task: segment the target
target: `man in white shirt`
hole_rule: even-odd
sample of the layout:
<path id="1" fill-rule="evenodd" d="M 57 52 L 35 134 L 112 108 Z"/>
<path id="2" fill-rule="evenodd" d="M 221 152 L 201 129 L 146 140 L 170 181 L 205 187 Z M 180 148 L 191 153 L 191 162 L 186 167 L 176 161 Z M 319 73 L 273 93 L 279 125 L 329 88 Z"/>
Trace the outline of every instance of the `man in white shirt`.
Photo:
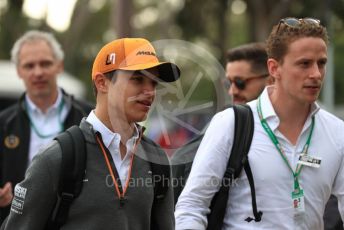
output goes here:
<path id="1" fill-rule="evenodd" d="M 246 174 L 243 171 L 230 189 L 226 212 L 223 222 L 223 229 L 307 229 L 312 230 L 323 229 L 323 214 L 326 203 L 332 192 L 338 199 L 340 212 L 343 220 L 342 208 L 344 204 L 344 170 L 343 166 L 344 154 L 344 122 L 320 108 L 316 103 L 324 78 L 327 59 L 327 49 L 328 39 L 326 30 L 317 19 L 304 18 L 306 19 L 287 18 L 281 20 L 273 29 L 267 41 L 267 50 L 269 58 L 267 63 L 270 75 L 274 77 L 274 85 L 266 88 L 258 99 L 249 103 L 253 112 L 255 129 L 250 150 L 248 154 L 254 180 L 258 208 L 263 212 L 262 220 L 258 222 L 244 220 L 252 214 L 251 193 Z M 233 142 L 234 126 L 234 114 L 232 109 L 228 109 L 215 115 L 198 150 L 188 181 L 178 201 L 175 212 L 176 224 L 176 229 L 205 229 L 207 225 L 207 215 L 210 211 L 209 206 L 214 195 L 219 188 L 219 182 L 223 177 Z"/>
<path id="2" fill-rule="evenodd" d="M 223 84 L 229 96 L 231 96 L 233 104 L 239 104 L 246 103 L 257 98 L 262 92 L 266 85 L 272 84 L 272 79 L 269 75 L 266 63 L 267 59 L 266 47 L 264 43 L 257 42 L 255 43 L 250 43 L 235 47 L 236 48 L 229 49 L 226 55 L 226 75 L 223 80 Z M 197 136 L 176 151 L 172 156 L 171 161 L 174 180 L 178 182 L 174 187 L 174 198 L 176 203 L 190 172 L 193 160 L 205 132 L 206 126 L 200 135 Z"/>

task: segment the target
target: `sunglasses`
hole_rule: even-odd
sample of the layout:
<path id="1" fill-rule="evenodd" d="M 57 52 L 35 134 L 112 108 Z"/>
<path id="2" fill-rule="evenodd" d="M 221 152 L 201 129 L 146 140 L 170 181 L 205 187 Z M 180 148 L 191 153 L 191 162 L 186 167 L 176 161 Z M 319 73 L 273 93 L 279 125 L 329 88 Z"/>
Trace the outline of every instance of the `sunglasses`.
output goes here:
<path id="1" fill-rule="evenodd" d="M 320 21 L 319 19 L 311 18 L 297 18 L 289 17 L 280 20 L 278 26 L 276 33 L 279 31 L 281 24 L 283 24 L 290 27 L 294 28 L 298 28 L 299 27 L 303 24 L 308 24 L 316 26 L 318 26 L 320 25 Z"/>
<path id="2" fill-rule="evenodd" d="M 231 80 L 227 78 L 223 80 L 224 87 L 228 90 L 230 88 L 231 84 L 233 84 L 240 90 L 244 90 L 246 87 L 249 81 L 251 81 L 255 79 L 265 78 L 265 77 L 269 76 L 269 74 L 265 74 L 263 75 L 253 76 L 245 79 L 241 79 L 243 78 L 238 76 L 233 78 L 233 80 Z"/>

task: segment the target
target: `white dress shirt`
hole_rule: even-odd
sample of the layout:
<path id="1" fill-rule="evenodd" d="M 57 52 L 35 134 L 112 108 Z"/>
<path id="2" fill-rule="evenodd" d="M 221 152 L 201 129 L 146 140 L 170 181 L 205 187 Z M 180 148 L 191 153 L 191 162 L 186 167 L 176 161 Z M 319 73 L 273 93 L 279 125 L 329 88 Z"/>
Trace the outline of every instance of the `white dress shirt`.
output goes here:
<path id="1" fill-rule="evenodd" d="M 344 197 L 344 122 L 327 112 L 321 109 L 314 103 L 295 146 L 290 143 L 277 129 L 279 125 L 279 119 L 275 112 L 268 95 L 273 88 L 269 87 L 262 92 L 261 99 L 263 116 L 280 143 L 292 168 L 295 170 L 299 156 L 305 144 L 310 131 L 312 116 L 315 116 L 315 124 L 308 155 L 320 157 L 322 160 L 319 168 L 304 166 L 299 177 L 300 184 L 304 191 L 305 197 L 305 212 L 303 218 L 295 218 L 292 203 L 291 195 L 293 188 L 293 176 L 264 129 L 261 124 L 257 112 L 257 100 L 249 103 L 254 115 L 254 124 L 255 130 L 250 150 L 248 156 L 254 179 L 258 210 L 263 212 L 262 220 L 258 222 L 245 222 L 246 217 L 253 216 L 252 210 L 251 193 L 248 180 L 244 169 L 229 191 L 229 197 L 223 226 L 224 230 L 233 229 L 237 230 L 244 229 L 293 229 L 323 230 L 323 214 L 326 203 L 331 193 L 338 197 L 340 213 L 343 219 Z M 189 178 L 176 206 L 176 230 L 187 229 L 195 229 L 200 230 L 206 228 L 210 202 L 214 194 L 219 188 L 219 181 L 223 177 L 232 147 L 234 131 L 234 109 L 230 108 L 215 115 L 208 128 L 197 152 Z"/>
<path id="2" fill-rule="evenodd" d="M 120 134 L 113 132 L 106 127 L 98 118 L 92 110 L 86 120 L 88 122 L 92 125 L 94 130 L 98 131 L 101 134 L 104 145 L 109 150 L 119 176 L 120 181 L 122 186 L 125 186 L 129 171 L 131 159 L 131 157 L 133 154 L 133 148 L 135 143 L 139 136 L 139 132 L 137 127 L 135 125 L 134 134 L 126 143 L 126 147 L 127 151 L 123 159 L 121 158 L 120 149 L 120 144 L 121 138 Z M 110 176 L 108 182 L 110 186 L 112 182 Z"/>
<path id="3" fill-rule="evenodd" d="M 25 99 L 27 107 L 27 111 L 29 115 L 31 123 L 30 125 L 31 129 L 30 134 L 29 157 L 28 163 L 30 164 L 34 156 L 43 148 L 49 143 L 50 143 L 55 136 L 63 130 L 63 123 L 68 113 L 69 109 L 66 103 L 62 102 L 63 96 L 61 89 L 58 89 L 58 96 L 54 104 L 51 107 L 50 106 L 44 114 L 41 109 L 36 106 L 30 98 L 26 95 Z M 64 103 L 61 112 L 59 109 L 61 103 Z M 40 137 L 37 133 L 38 130 L 39 134 L 46 137 Z"/>

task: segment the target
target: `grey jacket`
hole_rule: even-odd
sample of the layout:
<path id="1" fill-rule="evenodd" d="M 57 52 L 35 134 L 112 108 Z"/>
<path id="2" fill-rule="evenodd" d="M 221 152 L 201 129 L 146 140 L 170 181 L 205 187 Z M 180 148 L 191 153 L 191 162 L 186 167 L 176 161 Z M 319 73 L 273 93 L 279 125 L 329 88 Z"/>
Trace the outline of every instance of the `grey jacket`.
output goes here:
<path id="1" fill-rule="evenodd" d="M 152 147 L 157 148 L 150 143 L 141 142 L 139 146 L 133 162 L 131 179 L 125 195 L 126 200 L 124 206 L 120 207 L 120 202 L 107 168 L 104 157 L 95 139 L 95 133 L 90 124 L 83 120 L 80 125 L 85 137 L 87 144 L 86 149 L 87 149 L 86 172 L 81 193 L 74 201 L 71 206 L 68 219 L 66 224 L 60 230 L 96 230 L 108 229 L 125 230 L 146 230 L 153 229 L 151 221 L 152 219 L 156 220 L 154 229 L 169 230 L 174 229 L 173 203 L 173 195 L 172 188 L 170 185 L 164 199 L 154 205 L 154 212 L 153 208 L 154 189 L 151 182 L 153 178 L 151 173 L 150 164 L 144 160 L 146 154 L 150 154 L 153 152 L 146 150 Z M 12 230 L 39 230 L 44 229 L 56 201 L 57 189 L 59 178 L 61 159 L 61 149 L 55 140 L 41 153 L 36 156 L 26 173 L 25 179 L 16 186 L 10 214 L 8 218 L 3 224 L 1 229 Z M 110 156 L 111 166 L 115 168 L 114 162 Z"/>

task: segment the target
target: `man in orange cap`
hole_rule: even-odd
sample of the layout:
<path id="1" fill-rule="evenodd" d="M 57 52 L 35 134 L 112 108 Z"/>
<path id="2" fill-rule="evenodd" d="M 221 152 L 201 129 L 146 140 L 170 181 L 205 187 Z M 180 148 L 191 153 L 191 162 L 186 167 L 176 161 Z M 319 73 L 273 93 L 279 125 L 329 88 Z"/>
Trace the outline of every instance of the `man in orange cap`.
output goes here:
<path id="1" fill-rule="evenodd" d="M 160 148 L 142 134 L 143 128 L 136 123 L 145 120 L 155 97 L 156 87 L 159 81 L 170 82 L 177 80 L 180 75 L 180 70 L 175 64 L 164 62 L 159 62 L 153 47 L 147 40 L 139 38 L 125 38 L 110 42 L 101 49 L 95 59 L 92 71 L 92 78 L 96 100 L 96 108 L 81 122 L 80 127 L 85 139 L 86 147 L 86 166 L 81 193 L 73 201 L 70 207 L 68 217 L 62 229 L 99 229 L 136 230 L 159 229 L 170 230 L 174 229 L 173 200 L 172 188 L 168 186 L 164 194 L 156 196 L 155 180 L 170 178 L 155 178 L 154 170 L 161 161 L 148 162 L 152 159 L 161 159 L 168 163 L 166 156 Z M 54 141 L 50 146 L 35 158 L 27 172 L 25 179 L 15 187 L 14 198 L 12 203 L 10 215 L 3 225 L 2 229 L 15 229 L 36 230 L 45 229 L 57 199 L 57 192 L 59 185 L 59 177 L 61 166 L 62 152 L 58 143 Z"/>

